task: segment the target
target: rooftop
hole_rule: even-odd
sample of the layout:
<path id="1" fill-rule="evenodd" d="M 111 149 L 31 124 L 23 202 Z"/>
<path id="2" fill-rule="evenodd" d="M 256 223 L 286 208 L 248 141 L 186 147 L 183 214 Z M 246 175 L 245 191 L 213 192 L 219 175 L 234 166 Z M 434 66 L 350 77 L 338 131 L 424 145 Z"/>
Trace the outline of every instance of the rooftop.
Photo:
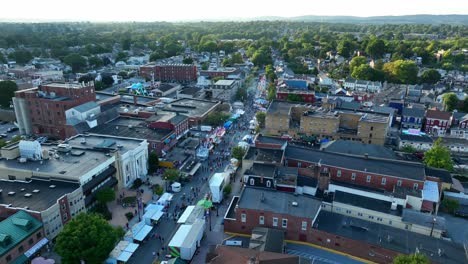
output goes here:
<path id="1" fill-rule="evenodd" d="M 367 144 L 348 140 L 336 140 L 328 143 L 323 147 L 325 151 L 329 152 L 340 153 L 365 156 L 363 155 L 367 154 L 371 157 L 381 158 L 388 159 L 396 159 L 396 155 L 392 150 L 380 145 L 371 144 Z"/>
<path id="2" fill-rule="evenodd" d="M 273 191 L 265 189 L 258 189 L 249 187 L 245 187 L 239 200 L 238 205 L 240 209 L 250 209 L 262 211 L 270 211 L 279 214 L 284 214 L 297 217 L 314 218 L 320 210 L 321 205 L 321 201 L 320 201 L 308 196 L 295 196 L 293 193 Z M 297 202 L 297 207 L 292 204 L 293 202 Z"/>
<path id="3" fill-rule="evenodd" d="M 168 137 L 173 131 L 169 129 L 157 129 L 147 128 L 145 121 L 141 119 L 122 117 L 120 117 L 109 122 L 96 127 L 90 130 L 91 133 L 131 138 L 136 139 L 136 138 L 145 139 L 153 141 L 161 141 Z"/>
<path id="4" fill-rule="evenodd" d="M 285 158 L 290 159 L 298 160 L 337 167 L 351 169 L 349 170 L 361 171 L 385 175 L 422 181 L 425 180 L 424 166 L 420 164 L 394 160 L 378 159 L 370 157 L 368 158 L 350 155 L 326 152 L 294 146 L 290 146 L 288 145 L 285 152 Z"/>
<path id="5" fill-rule="evenodd" d="M 258 263 L 265 264 L 274 264 L 278 263 L 287 264 L 299 264 L 300 260 L 298 256 L 294 256 L 285 254 L 276 253 L 264 251 L 260 251 L 239 247 L 226 246 L 222 245 L 217 245 L 215 251 L 206 255 L 212 257 L 211 259 L 207 259 L 207 264 L 232 264 L 247 263 L 249 258 L 246 256 L 254 256 Z"/>
<path id="6" fill-rule="evenodd" d="M 444 120 L 448 120 L 451 118 L 452 114 L 451 112 L 448 112 L 436 110 L 427 110 L 426 114 L 426 118 L 440 119 Z"/>
<path id="7" fill-rule="evenodd" d="M 387 214 L 397 215 L 401 215 L 402 211 L 402 207 L 400 206 L 395 210 L 391 210 L 392 203 L 387 201 L 380 200 L 369 197 L 344 192 L 340 191 L 335 191 L 334 196 L 334 201 L 337 202 L 363 208 L 374 211 L 381 212 Z"/>
<path id="8" fill-rule="evenodd" d="M 219 86 L 217 85 L 222 86 L 230 86 L 237 81 L 233 80 L 219 80 L 213 85 Z"/>
<path id="9" fill-rule="evenodd" d="M 66 182 L 53 180 L 32 179 L 30 182 L 18 181 L 0 180 L 0 188 L 1 192 L 0 199 L 0 204 L 7 205 L 11 205 L 11 207 L 20 208 L 27 208 L 30 210 L 40 212 L 45 210 L 57 203 L 57 200 L 63 196 L 74 191 L 80 187 L 79 183 Z M 27 194 L 31 194 L 31 196 L 24 196 Z M 11 192 L 14 192 L 14 195 L 10 195 Z M 53 188 L 49 187 L 51 186 L 56 186 Z"/>
<path id="10" fill-rule="evenodd" d="M 260 162 L 276 163 L 280 164 L 283 156 L 283 150 L 279 149 L 268 149 L 262 148 L 250 147 L 245 157 L 246 160 L 252 160 Z"/>
<path id="11" fill-rule="evenodd" d="M 89 102 L 79 105 L 75 107 L 73 107 L 73 109 L 81 113 L 88 111 L 95 108 L 100 107 L 98 106 L 100 105 L 93 101 Z"/>
<path id="12" fill-rule="evenodd" d="M 55 82 L 53 83 L 44 84 L 41 86 L 48 87 L 66 88 L 73 89 L 77 89 L 85 87 L 90 87 L 87 85 L 82 85 L 82 83 L 59 83 Z"/>
<path id="13" fill-rule="evenodd" d="M 400 140 L 409 141 L 421 142 L 432 143 L 433 141 L 434 140 L 430 137 L 425 135 L 421 136 L 417 135 L 404 134 L 400 134 L 399 136 Z"/>
<path id="14" fill-rule="evenodd" d="M 288 140 L 286 139 L 285 139 L 277 137 L 265 136 L 261 134 L 257 134 L 259 135 L 255 138 L 256 142 L 256 143 L 267 144 L 271 144 L 282 145 Z"/>
<path id="15" fill-rule="evenodd" d="M 2 257 L 16 246 L 29 237 L 37 231 L 42 228 L 42 223 L 27 213 L 23 211 L 18 211 L 18 212 L 4 220 L 0 222 L 0 257 Z"/>
<path id="16" fill-rule="evenodd" d="M 199 117 L 203 116 L 207 113 L 214 107 L 219 104 L 219 102 L 206 100 L 196 99 L 191 99 L 183 98 L 175 101 L 167 105 L 163 110 L 173 112 L 178 112 L 186 115 L 190 117 Z"/>
<path id="17" fill-rule="evenodd" d="M 250 168 L 244 172 L 244 174 L 249 175 L 261 176 L 264 177 L 273 178 L 275 177 L 276 169 L 276 165 L 272 164 L 254 163 L 251 168 Z"/>
<path id="18" fill-rule="evenodd" d="M 418 117 L 423 118 L 425 115 L 425 110 L 417 108 L 412 108 L 404 107 L 402 111 L 402 115 L 405 116 Z"/>
<path id="19" fill-rule="evenodd" d="M 295 105 L 295 104 L 283 101 L 273 100 L 268 108 L 267 113 L 268 114 L 282 114 L 286 115 L 289 114 L 290 110 L 291 107 Z"/>
<path id="20" fill-rule="evenodd" d="M 430 228 L 432 228 L 433 222 L 434 224 L 434 228 L 437 229 L 442 230 L 446 230 L 446 222 L 444 217 L 439 216 L 435 216 L 428 213 L 425 213 L 410 209 L 403 209 L 402 217 L 402 221 L 405 222 L 418 225 L 423 226 Z"/>
<path id="21" fill-rule="evenodd" d="M 284 237 L 285 235 L 283 230 L 273 229 L 271 228 L 257 227 L 252 230 L 251 240 L 250 238 L 249 248 L 258 250 L 271 252 L 282 253 L 283 251 Z"/>
<path id="22" fill-rule="evenodd" d="M 390 226 L 364 220 L 326 211 L 321 211 L 318 216 L 314 228 L 336 235 L 341 236 L 391 250 L 406 254 L 414 253 L 416 247 L 422 253 L 429 257 L 433 262 L 450 264 L 465 263 L 467 258 L 463 246 L 458 244 L 441 239 L 415 233 L 402 229 L 394 228 Z M 443 254 L 440 257 L 437 253 L 440 248 Z"/>
<path id="23" fill-rule="evenodd" d="M 428 176 L 436 177 L 440 179 L 442 182 L 449 183 L 453 183 L 453 179 L 450 172 L 446 170 L 442 169 L 435 168 L 429 167 L 425 167 L 425 174 Z"/>

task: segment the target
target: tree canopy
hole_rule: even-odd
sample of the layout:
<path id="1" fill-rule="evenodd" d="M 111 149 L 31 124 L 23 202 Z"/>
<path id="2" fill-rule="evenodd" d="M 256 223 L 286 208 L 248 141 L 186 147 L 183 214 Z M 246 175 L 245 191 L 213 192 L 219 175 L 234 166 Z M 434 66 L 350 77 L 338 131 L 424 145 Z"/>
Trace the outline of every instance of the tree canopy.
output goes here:
<path id="1" fill-rule="evenodd" d="M 426 256 L 422 254 L 416 253 L 415 254 L 405 255 L 399 255 L 393 259 L 393 264 L 429 264 L 430 262 Z"/>
<path id="2" fill-rule="evenodd" d="M 428 166 L 438 168 L 442 168 L 451 171 L 453 170 L 453 162 L 450 151 L 449 149 L 442 145 L 442 141 L 439 137 L 434 143 L 431 149 L 426 152 L 425 151 L 423 162 Z"/>
<path id="3" fill-rule="evenodd" d="M 96 200 L 101 203 L 105 204 L 107 203 L 115 200 L 115 191 L 111 188 L 106 188 L 99 190 L 96 194 Z"/>
<path id="4" fill-rule="evenodd" d="M 447 111 L 451 111 L 450 112 L 457 108 L 459 101 L 457 96 L 455 93 L 451 92 L 452 93 L 447 93 L 442 96 L 442 101 L 444 105 L 444 109 Z"/>
<path id="5" fill-rule="evenodd" d="M 232 148 L 231 153 L 232 157 L 233 157 L 240 161 L 241 160 L 243 159 L 245 152 L 246 154 L 246 149 L 240 146 L 236 146 Z"/>
<path id="6" fill-rule="evenodd" d="M 383 70 L 387 76 L 387 78 L 393 82 L 397 83 L 410 84 L 414 84 L 418 81 L 417 75 L 419 70 L 415 62 L 408 60 L 399 60 L 391 62 L 384 63 Z"/>
<path id="7" fill-rule="evenodd" d="M 264 112 L 257 112 L 256 114 L 256 118 L 258 123 L 261 128 L 265 127 L 265 125 L 266 113 Z"/>
<path id="8" fill-rule="evenodd" d="M 163 177 L 164 179 L 169 181 L 172 182 L 176 181 L 178 180 L 180 176 L 180 172 L 176 169 L 168 169 L 164 172 Z"/>
<path id="9" fill-rule="evenodd" d="M 9 108 L 12 100 L 12 96 L 13 98 L 14 96 L 15 91 L 17 91 L 17 84 L 13 81 L 0 81 L 0 89 L 1 93 L 0 100 L 0 104 L 2 107 Z"/>
<path id="10" fill-rule="evenodd" d="M 149 164 L 148 168 L 148 172 L 151 174 L 155 172 L 159 166 L 159 158 L 156 152 L 152 151 L 149 155 L 148 160 L 148 164 Z"/>
<path id="11" fill-rule="evenodd" d="M 72 67 L 72 71 L 76 73 L 77 72 L 81 71 L 83 69 L 87 66 L 87 59 L 82 56 L 78 54 L 74 53 L 71 53 L 73 54 L 67 55 L 64 59 L 64 63 Z"/>
<path id="12" fill-rule="evenodd" d="M 428 69 L 423 72 L 421 76 L 421 83 L 425 83 L 434 84 L 440 81 L 441 77 L 440 73 L 437 70 L 433 69 Z"/>
<path id="13" fill-rule="evenodd" d="M 122 228 L 114 228 L 105 220 L 100 216 L 96 214 L 81 213 L 64 226 L 64 229 L 58 234 L 55 250 L 61 257 L 62 264 L 75 264 L 84 261 L 87 263 L 101 263 L 106 259 L 118 240 L 125 234 Z"/>

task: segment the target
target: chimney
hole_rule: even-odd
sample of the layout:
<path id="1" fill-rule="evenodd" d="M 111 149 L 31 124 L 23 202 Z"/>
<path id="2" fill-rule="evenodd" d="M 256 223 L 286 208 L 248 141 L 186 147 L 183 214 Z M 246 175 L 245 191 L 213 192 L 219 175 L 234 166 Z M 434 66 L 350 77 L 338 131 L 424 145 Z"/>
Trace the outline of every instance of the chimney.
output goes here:
<path id="1" fill-rule="evenodd" d="M 368 159 L 369 157 L 368 153 L 365 153 L 364 155 L 365 159 Z"/>

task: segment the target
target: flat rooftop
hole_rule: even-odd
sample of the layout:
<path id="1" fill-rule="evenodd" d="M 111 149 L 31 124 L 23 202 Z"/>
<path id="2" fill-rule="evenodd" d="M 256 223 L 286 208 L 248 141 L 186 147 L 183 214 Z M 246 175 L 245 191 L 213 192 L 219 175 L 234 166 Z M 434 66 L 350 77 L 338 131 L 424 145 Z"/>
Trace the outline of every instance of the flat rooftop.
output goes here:
<path id="1" fill-rule="evenodd" d="M 333 153 L 300 147 L 288 145 L 285 151 L 285 158 L 314 163 L 321 163 L 322 165 L 326 165 L 344 168 L 352 170 L 372 173 L 416 180 L 423 181 L 425 180 L 425 170 L 423 164 L 402 161 L 383 159 L 378 159 L 370 157 L 368 158 L 357 156 Z"/>
<path id="2" fill-rule="evenodd" d="M 245 187 L 240 197 L 238 204 L 239 208 L 244 209 L 249 209 L 274 212 L 280 214 L 285 214 L 298 217 L 312 218 L 313 219 L 320 210 L 321 205 L 321 201 L 315 199 L 311 197 L 302 195 L 296 196 L 292 193 L 274 191 L 249 187 Z M 298 206 L 293 206 L 291 202 L 297 202 Z"/>
<path id="3" fill-rule="evenodd" d="M 347 140 L 337 140 L 326 143 L 324 147 L 323 147 L 325 151 L 330 152 L 347 154 L 358 155 L 363 155 L 367 154 L 371 157 L 381 158 L 388 159 L 397 159 L 395 153 L 390 149 L 380 145 L 372 144 L 368 144 Z"/>
<path id="4" fill-rule="evenodd" d="M 235 81 L 236 80 L 219 80 L 213 85 L 218 86 L 218 85 L 221 86 L 228 86 L 232 85 Z"/>
<path id="5" fill-rule="evenodd" d="M 191 99 L 183 98 L 175 101 L 167 105 L 163 110 L 171 112 L 178 112 L 186 115 L 192 117 L 199 117 L 204 115 L 208 112 L 220 102 L 206 100 L 196 99 Z"/>
<path id="6" fill-rule="evenodd" d="M 291 103 L 283 101 L 274 100 L 274 102 L 273 100 L 268 108 L 267 113 L 268 114 L 285 114 L 285 115 L 289 114 L 290 110 L 290 108 L 296 104 Z"/>
<path id="7" fill-rule="evenodd" d="M 272 164 L 254 163 L 251 168 L 245 171 L 244 174 L 249 175 L 261 176 L 265 177 L 274 178 L 276 173 L 276 165 Z"/>
<path id="8" fill-rule="evenodd" d="M 82 134 L 70 138 L 65 141 L 65 143 L 70 145 L 74 148 L 91 150 L 96 149 L 107 148 L 116 150 L 119 149 L 123 153 L 129 150 L 135 149 L 141 145 L 144 141 L 143 139 L 139 139 L 120 137 L 111 136 L 96 134 L 90 134 L 82 135 Z"/>
<path id="9" fill-rule="evenodd" d="M 411 254 L 418 248 L 421 253 L 426 255 L 431 260 L 438 263 L 446 263 L 450 264 L 465 263 L 467 259 L 463 246 L 452 242 L 415 233 L 409 231 L 404 229 L 400 229 L 381 224 L 326 211 L 321 211 L 318 216 L 314 226 L 318 230 L 359 241 L 405 254 Z M 440 248 L 443 254 L 439 258 L 438 251 Z"/>
<path id="10" fill-rule="evenodd" d="M 168 129 L 152 129 L 147 127 L 145 121 L 141 119 L 121 117 L 119 117 L 107 123 L 98 126 L 90 130 L 89 132 L 95 134 L 112 135 L 110 136 L 124 137 L 136 139 L 138 138 L 143 139 L 154 141 L 162 141 L 172 133 L 172 130 Z"/>
<path id="11" fill-rule="evenodd" d="M 306 116 L 318 118 L 331 119 L 339 119 L 339 114 L 332 111 L 308 111 L 306 114 Z"/>
<path id="12" fill-rule="evenodd" d="M 283 156 L 283 150 L 279 149 L 266 149 L 262 148 L 250 147 L 245 157 L 246 160 L 252 160 L 260 162 L 264 162 L 275 163 L 280 164 Z"/>
<path id="13" fill-rule="evenodd" d="M 369 197 L 354 194 L 340 191 L 335 191 L 334 197 L 334 201 L 337 202 L 350 205 L 352 206 L 361 207 L 369 210 L 381 212 L 386 214 L 390 214 L 394 215 L 401 216 L 402 212 L 402 207 L 400 206 L 397 207 L 397 210 L 391 210 L 392 203 L 387 201 L 380 200 Z"/>
<path id="14" fill-rule="evenodd" d="M 81 187 L 78 182 L 74 183 L 70 182 L 58 181 L 53 180 L 51 181 L 32 179 L 30 182 L 18 181 L 0 180 L 0 188 L 1 192 L 0 199 L 0 204 L 7 205 L 11 204 L 11 207 L 22 208 L 27 208 L 30 210 L 39 212 L 47 209 L 58 202 L 56 201 L 63 196 L 74 191 Z M 25 197 L 25 194 L 31 194 L 31 197 Z M 9 195 L 10 192 L 15 192 L 15 195 Z M 51 184 L 56 186 L 54 188 L 50 188 Z"/>
<path id="15" fill-rule="evenodd" d="M 80 83 L 59 83 L 56 82 L 52 83 L 47 83 L 42 85 L 42 86 L 47 87 L 53 87 L 64 88 L 77 89 L 85 87 L 89 87 L 88 86 L 84 86 Z"/>
<path id="16" fill-rule="evenodd" d="M 57 145 L 46 145 L 42 144 L 42 149 L 51 153 L 50 158 L 51 159 L 39 161 L 28 161 L 24 163 L 20 163 L 17 159 L 8 160 L 4 159 L 0 159 L 0 172 L 2 169 L 9 170 L 7 169 L 25 171 L 33 177 L 35 176 L 50 177 L 55 177 L 61 179 L 70 179 L 77 180 L 84 174 L 90 171 L 109 160 L 111 157 L 106 155 L 110 151 L 96 150 L 78 150 L 72 149 L 70 155 L 66 155 L 63 153 L 57 153 Z M 54 158 L 54 153 L 57 155 Z"/>

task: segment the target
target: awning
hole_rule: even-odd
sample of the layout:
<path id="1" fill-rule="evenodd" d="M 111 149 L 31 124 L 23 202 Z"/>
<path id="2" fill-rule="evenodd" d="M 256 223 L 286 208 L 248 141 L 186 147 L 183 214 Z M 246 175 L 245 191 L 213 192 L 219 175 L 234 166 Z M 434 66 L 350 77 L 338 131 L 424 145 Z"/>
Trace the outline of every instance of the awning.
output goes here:
<path id="1" fill-rule="evenodd" d="M 157 211 L 156 213 L 151 216 L 151 220 L 155 221 L 159 221 L 159 220 L 164 214 L 165 213 L 161 211 Z"/>
<path id="2" fill-rule="evenodd" d="M 23 254 L 28 258 L 33 255 L 38 251 L 44 246 L 48 243 L 48 239 L 47 238 L 43 238 L 32 247 L 27 251 Z"/>
<path id="3" fill-rule="evenodd" d="M 130 258 L 132 255 L 132 253 L 124 251 L 118 256 L 117 260 L 119 261 L 126 262 L 130 259 Z"/>
<path id="4" fill-rule="evenodd" d="M 135 235 L 134 233 L 134 240 L 141 241 L 143 241 L 146 237 L 151 231 L 153 227 L 145 224 Z"/>

